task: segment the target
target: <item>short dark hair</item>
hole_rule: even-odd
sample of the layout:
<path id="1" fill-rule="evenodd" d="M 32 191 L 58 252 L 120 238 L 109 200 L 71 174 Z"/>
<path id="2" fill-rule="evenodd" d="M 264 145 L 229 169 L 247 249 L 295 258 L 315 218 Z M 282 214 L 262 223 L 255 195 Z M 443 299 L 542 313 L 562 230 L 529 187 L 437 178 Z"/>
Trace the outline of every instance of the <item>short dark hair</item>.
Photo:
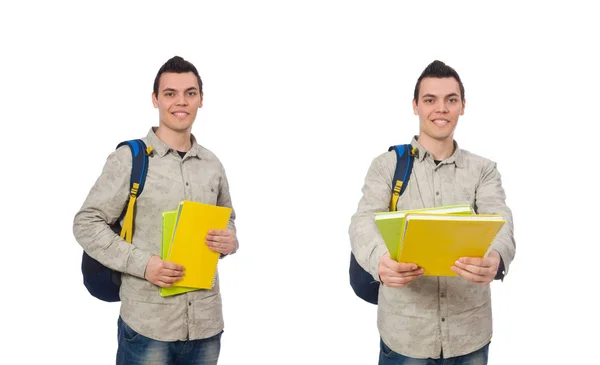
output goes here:
<path id="1" fill-rule="evenodd" d="M 191 72 L 197 77 L 199 88 L 199 92 L 202 93 L 202 81 L 196 68 L 193 64 L 185 60 L 179 56 L 174 56 L 165 63 L 159 70 L 155 78 L 154 82 L 153 91 L 158 99 L 158 90 L 160 78 L 163 73 L 184 73 Z"/>
<path id="2" fill-rule="evenodd" d="M 451 77 L 455 78 L 459 85 L 461 101 L 464 101 L 464 87 L 460 78 L 458 74 L 452 67 L 448 66 L 443 62 L 438 60 L 435 60 L 427 66 L 418 79 L 415 87 L 414 94 L 414 99 L 416 103 L 418 103 L 418 99 L 420 87 L 420 84 L 423 78 L 429 77 L 436 78 L 447 78 Z"/>

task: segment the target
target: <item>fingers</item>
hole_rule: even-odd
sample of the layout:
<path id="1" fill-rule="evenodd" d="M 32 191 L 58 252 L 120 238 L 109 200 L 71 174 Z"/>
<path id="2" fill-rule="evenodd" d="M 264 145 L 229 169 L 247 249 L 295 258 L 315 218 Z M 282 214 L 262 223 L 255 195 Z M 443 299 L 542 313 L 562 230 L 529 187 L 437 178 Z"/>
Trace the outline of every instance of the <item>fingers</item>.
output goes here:
<path id="1" fill-rule="evenodd" d="M 393 287 L 402 287 L 406 286 L 411 282 L 424 274 L 424 270 L 422 268 L 418 268 L 415 270 L 400 272 L 395 271 L 380 264 L 379 275 L 381 280 L 386 286 Z"/>
<path id="2" fill-rule="evenodd" d="M 457 260 L 454 266 L 451 267 L 451 270 L 461 277 L 469 281 L 480 284 L 489 284 L 494 278 L 496 274 L 497 268 L 497 264 L 491 267 L 489 266 L 479 266 L 470 264 L 466 264 L 462 262 L 464 260 Z"/>
<path id="3" fill-rule="evenodd" d="M 233 236 L 233 231 L 229 230 L 230 229 L 227 229 L 223 230 L 209 230 L 208 235 L 208 236 L 217 237 L 228 237 Z"/>
<path id="4" fill-rule="evenodd" d="M 401 263 L 394 260 L 388 255 L 390 254 L 385 254 L 382 258 L 380 262 L 382 264 L 386 267 L 395 272 L 409 272 L 418 269 L 418 265 L 411 263 Z"/>
<path id="5" fill-rule="evenodd" d="M 466 271 L 479 276 L 482 276 L 486 275 L 490 273 L 491 269 L 490 267 L 476 266 L 477 265 L 466 264 L 459 261 L 455 261 L 455 266 Z"/>
<path id="6" fill-rule="evenodd" d="M 163 261 L 163 268 L 166 269 L 176 271 L 180 271 L 183 273 L 184 269 L 185 270 L 183 266 L 178 264 L 167 261 Z"/>
<path id="7" fill-rule="evenodd" d="M 464 269 L 460 268 L 456 266 L 452 266 L 451 269 L 454 272 L 460 277 L 461 277 L 471 282 L 483 285 L 488 284 L 492 281 L 493 277 L 491 279 L 488 277 L 480 275 L 475 274 Z"/>
<path id="8" fill-rule="evenodd" d="M 236 240 L 235 235 L 232 230 L 227 229 L 225 230 L 210 230 L 206 237 L 206 243 L 210 249 L 216 252 L 223 254 L 229 254 L 234 251 L 236 244 Z"/>
<path id="9" fill-rule="evenodd" d="M 496 261 L 490 258 L 467 257 L 462 257 L 456 262 L 458 262 L 469 265 L 484 267 L 490 267 L 494 265 Z"/>
<path id="10" fill-rule="evenodd" d="M 227 255 L 233 252 L 234 246 L 235 245 L 208 245 L 208 246 L 212 251 Z"/>
<path id="11" fill-rule="evenodd" d="M 235 240 L 232 236 L 220 241 L 207 240 L 206 243 L 209 248 L 214 251 L 217 252 L 224 254 L 228 254 L 232 252 L 235 248 Z"/>
<path id="12" fill-rule="evenodd" d="M 382 281 L 383 280 L 385 285 L 389 287 L 404 287 L 406 286 L 419 277 L 423 275 L 421 274 L 410 274 L 412 275 L 407 275 L 400 277 L 385 277 L 387 278 L 382 277 Z"/>
<path id="13" fill-rule="evenodd" d="M 180 278 L 184 276 L 184 271 L 180 270 L 174 270 L 163 268 L 159 273 L 160 276 L 169 277 L 173 277 Z"/>

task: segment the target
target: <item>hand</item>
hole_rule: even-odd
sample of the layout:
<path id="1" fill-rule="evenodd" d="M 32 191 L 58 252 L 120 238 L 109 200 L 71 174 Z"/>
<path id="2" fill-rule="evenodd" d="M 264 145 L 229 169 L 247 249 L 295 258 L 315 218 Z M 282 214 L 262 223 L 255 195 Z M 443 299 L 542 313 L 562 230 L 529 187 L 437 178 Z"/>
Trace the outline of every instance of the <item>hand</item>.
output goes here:
<path id="1" fill-rule="evenodd" d="M 175 282 L 181 279 L 184 274 L 184 267 L 180 265 L 162 260 L 159 256 L 154 255 L 150 259 L 147 264 L 144 276 L 146 280 L 160 287 L 170 287 Z"/>
<path id="2" fill-rule="evenodd" d="M 400 263 L 391 259 L 390 255 L 388 252 L 381 258 L 378 271 L 380 279 L 387 287 L 404 287 L 417 278 L 423 275 L 423 269 L 418 267 L 416 264 L 408 263 Z"/>
<path id="3" fill-rule="evenodd" d="M 211 250 L 222 254 L 227 255 L 231 253 L 235 250 L 237 240 L 234 232 L 228 228 L 224 230 L 212 230 L 208 232 L 206 239 L 206 243 Z"/>
<path id="4" fill-rule="evenodd" d="M 476 284 L 486 285 L 492 282 L 497 274 L 498 267 L 500 262 L 500 256 L 498 252 L 493 249 L 486 258 L 481 258 L 465 257 L 461 258 L 455 262 L 455 265 L 450 268 L 461 277 Z"/>

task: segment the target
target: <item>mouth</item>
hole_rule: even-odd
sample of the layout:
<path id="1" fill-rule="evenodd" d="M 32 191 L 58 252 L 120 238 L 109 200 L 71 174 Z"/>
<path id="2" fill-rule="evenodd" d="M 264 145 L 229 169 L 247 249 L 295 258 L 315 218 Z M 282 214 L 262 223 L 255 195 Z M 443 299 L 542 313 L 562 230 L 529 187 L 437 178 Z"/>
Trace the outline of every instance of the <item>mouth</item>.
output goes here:
<path id="1" fill-rule="evenodd" d="M 448 125 L 450 122 L 448 120 L 444 119 L 435 119 L 431 122 L 438 126 L 442 127 Z"/>
<path id="2" fill-rule="evenodd" d="M 182 119 L 186 117 L 189 113 L 182 111 L 174 111 L 176 112 L 172 112 L 172 116 L 173 115 L 179 119 Z"/>

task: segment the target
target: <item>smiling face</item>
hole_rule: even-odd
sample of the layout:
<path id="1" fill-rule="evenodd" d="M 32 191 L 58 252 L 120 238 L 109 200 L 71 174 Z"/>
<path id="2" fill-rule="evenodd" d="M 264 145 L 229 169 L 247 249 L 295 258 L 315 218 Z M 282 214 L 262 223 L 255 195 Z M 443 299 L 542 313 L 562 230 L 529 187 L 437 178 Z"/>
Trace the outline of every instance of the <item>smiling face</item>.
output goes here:
<path id="1" fill-rule="evenodd" d="M 442 142 L 453 141 L 453 135 L 459 116 L 464 114 L 465 101 L 461 99 L 460 89 L 459 84 L 455 78 L 451 77 L 438 78 L 426 77 L 421 80 L 419 90 L 418 100 L 413 100 L 413 110 L 415 114 L 419 116 L 420 124 L 419 142 L 423 139 Z"/>
<path id="2" fill-rule="evenodd" d="M 192 72 L 178 73 L 165 72 L 160 77 L 158 88 L 158 94 L 152 93 L 153 106 L 159 110 L 160 126 L 176 132 L 186 132 L 190 130 L 195 119 L 198 108 L 202 107 L 202 102 L 203 96 L 199 89 L 198 79 Z"/>

